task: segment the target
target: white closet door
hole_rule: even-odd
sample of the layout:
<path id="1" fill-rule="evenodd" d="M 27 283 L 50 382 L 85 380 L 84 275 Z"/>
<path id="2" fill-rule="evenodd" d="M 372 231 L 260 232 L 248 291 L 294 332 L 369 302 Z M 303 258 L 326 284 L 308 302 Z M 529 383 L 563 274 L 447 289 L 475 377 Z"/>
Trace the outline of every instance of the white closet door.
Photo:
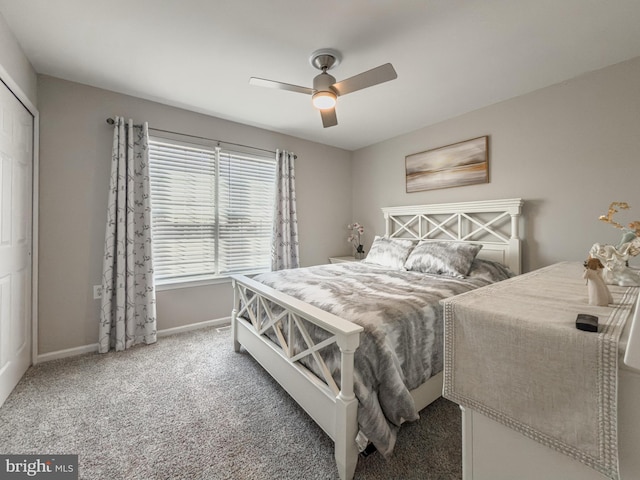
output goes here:
<path id="1" fill-rule="evenodd" d="M 32 230 L 33 117 L 4 84 L 0 81 L 0 406 L 5 401 L 31 363 L 31 332 Z"/>

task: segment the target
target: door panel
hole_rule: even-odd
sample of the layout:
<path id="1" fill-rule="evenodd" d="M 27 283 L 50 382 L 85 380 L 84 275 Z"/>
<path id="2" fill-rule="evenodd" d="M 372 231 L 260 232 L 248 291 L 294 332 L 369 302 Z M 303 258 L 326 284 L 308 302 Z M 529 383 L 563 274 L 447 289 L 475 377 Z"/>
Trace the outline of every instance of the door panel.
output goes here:
<path id="1" fill-rule="evenodd" d="M 0 82 L 0 405 L 4 402 L 31 363 L 31 296 L 32 274 L 31 251 L 32 246 L 33 150 L 33 117 L 4 84 Z"/>
<path id="2" fill-rule="evenodd" d="M 8 274 L 0 278 L 0 319 L 10 318 L 11 307 L 10 286 L 11 277 Z M 2 322 L 0 325 L 0 372 L 4 371 L 5 365 L 9 362 L 10 356 L 10 322 Z"/>

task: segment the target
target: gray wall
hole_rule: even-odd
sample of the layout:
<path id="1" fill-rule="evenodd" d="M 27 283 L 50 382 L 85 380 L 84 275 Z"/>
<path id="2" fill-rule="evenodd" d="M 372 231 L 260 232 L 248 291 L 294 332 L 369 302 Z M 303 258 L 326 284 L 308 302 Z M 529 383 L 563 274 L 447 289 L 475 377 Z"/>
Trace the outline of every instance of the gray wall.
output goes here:
<path id="1" fill-rule="evenodd" d="M 523 235 L 525 239 L 523 266 L 526 271 L 563 260 L 584 260 L 591 245 L 596 242 L 617 243 L 621 232 L 598 220 L 598 215 L 605 214 L 611 201 L 626 201 L 633 207 L 618 220 L 640 220 L 640 57 L 535 92 L 493 105 L 354 152 L 353 159 L 353 218 L 383 233 L 384 229 L 380 207 L 389 206 L 521 197 L 525 200 Z M 489 135 L 490 183 L 406 194 L 404 160 L 406 155 L 485 135 Z"/>
<path id="2" fill-rule="evenodd" d="M 279 148 L 295 152 L 299 156 L 296 164 L 301 264 L 306 265 L 326 263 L 329 256 L 349 253 L 345 239 L 345 225 L 351 221 L 351 153 L 343 150 L 107 91 L 41 75 L 38 80 L 39 105 L 41 117 L 40 150 L 40 240 L 39 354 L 96 343 L 99 305 L 92 297 L 92 285 L 101 283 L 101 274 L 113 128 L 104 123 L 107 117 L 119 115 L 141 122 L 147 120 L 152 127 L 207 137 L 272 150 Z M 165 329 L 230 316 L 231 290 L 229 283 L 159 291 L 157 295 L 158 329 Z"/>

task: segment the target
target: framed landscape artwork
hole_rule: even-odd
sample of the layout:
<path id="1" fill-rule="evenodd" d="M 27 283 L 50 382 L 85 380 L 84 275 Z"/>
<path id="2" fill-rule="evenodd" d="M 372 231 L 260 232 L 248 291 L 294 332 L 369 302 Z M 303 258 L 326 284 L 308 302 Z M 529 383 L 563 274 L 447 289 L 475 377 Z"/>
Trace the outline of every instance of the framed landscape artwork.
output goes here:
<path id="1" fill-rule="evenodd" d="M 406 176 L 406 193 L 483 183 L 488 183 L 488 136 L 473 139 L 406 156 L 405 160 Z"/>

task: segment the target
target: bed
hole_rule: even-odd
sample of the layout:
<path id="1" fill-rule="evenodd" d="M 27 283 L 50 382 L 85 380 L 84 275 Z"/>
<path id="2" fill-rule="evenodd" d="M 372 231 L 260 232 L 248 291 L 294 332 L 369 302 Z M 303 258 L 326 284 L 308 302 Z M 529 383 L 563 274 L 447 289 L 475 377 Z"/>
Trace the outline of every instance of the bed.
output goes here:
<path id="1" fill-rule="evenodd" d="M 419 260 L 415 272 L 390 267 L 383 262 L 342 263 L 262 274 L 253 279 L 243 276 L 233 276 L 234 303 L 232 321 L 234 349 L 239 352 L 242 347 L 257 360 L 334 441 L 336 461 L 340 478 L 346 480 L 353 478 L 360 450 L 370 440 L 385 456 L 392 451 L 397 429 L 402 422 L 416 419 L 419 411 L 438 398 L 442 391 L 442 328 L 440 299 L 489 284 L 497 264 L 507 265 L 515 275 L 520 273 L 520 249 L 519 226 L 523 201 L 519 199 L 382 208 L 386 234 L 373 242 L 376 247 L 411 243 L 406 259 L 417 258 L 418 244 L 429 249 L 449 244 L 465 251 L 477 248 L 467 273 L 475 271 L 477 275 L 438 275 L 421 272 Z M 380 258 L 380 248 L 373 248 L 368 257 Z M 373 322 L 373 318 L 385 318 L 383 323 Z M 320 294 L 310 286 L 322 289 Z M 393 296 L 393 304 L 385 303 Z"/>

